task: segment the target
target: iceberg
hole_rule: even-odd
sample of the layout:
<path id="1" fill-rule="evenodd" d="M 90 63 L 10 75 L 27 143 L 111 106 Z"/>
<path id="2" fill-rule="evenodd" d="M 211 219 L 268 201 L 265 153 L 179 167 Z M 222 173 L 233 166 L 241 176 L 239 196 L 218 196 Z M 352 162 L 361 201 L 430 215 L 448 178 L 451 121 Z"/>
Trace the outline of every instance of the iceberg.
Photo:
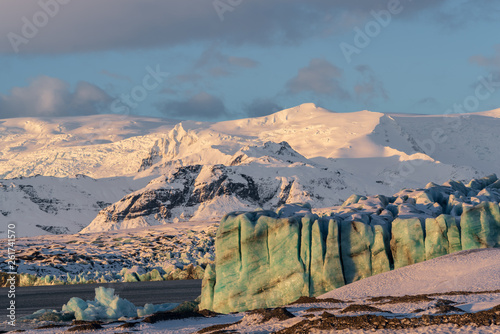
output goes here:
<path id="1" fill-rule="evenodd" d="M 65 312 L 75 313 L 75 320 L 84 320 L 89 321 L 107 319 L 117 319 L 123 317 L 132 317 L 137 316 L 137 310 L 136 306 L 127 300 L 121 298 L 114 294 L 114 288 L 109 288 L 99 287 L 95 289 L 95 301 L 85 301 L 77 297 L 71 298 L 67 304 L 63 305 L 62 311 Z"/>

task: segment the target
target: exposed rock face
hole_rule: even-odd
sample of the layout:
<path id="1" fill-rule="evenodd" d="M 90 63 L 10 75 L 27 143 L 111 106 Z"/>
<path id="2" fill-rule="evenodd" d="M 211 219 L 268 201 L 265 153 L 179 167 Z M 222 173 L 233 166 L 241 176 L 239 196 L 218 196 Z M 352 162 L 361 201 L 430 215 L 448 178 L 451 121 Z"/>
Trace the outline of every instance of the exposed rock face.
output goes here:
<path id="1" fill-rule="evenodd" d="M 473 180 L 468 186 L 452 181 L 442 186 L 430 184 L 424 189 L 415 190 L 407 189 L 390 198 L 383 196 L 351 196 L 343 205 L 327 215 L 320 216 L 307 212 L 308 206 L 298 206 L 281 208 L 276 211 L 237 212 L 226 215 L 221 222 L 216 239 L 216 265 L 205 272 L 201 307 L 222 313 L 287 305 L 302 296 L 317 296 L 333 289 L 369 276 L 465 249 L 500 247 L 500 217 L 499 196 L 490 185 L 495 184 L 496 175 L 479 180 Z M 495 202 L 478 202 L 480 192 L 489 192 Z M 463 210 L 454 209 L 460 204 Z M 461 216 L 449 214 L 461 212 Z"/>
<path id="2" fill-rule="evenodd" d="M 147 157 L 143 159 L 140 167 L 138 171 L 140 172 L 146 170 L 152 166 L 159 161 L 160 161 L 163 156 L 162 152 L 160 147 L 164 147 L 166 145 L 165 141 L 166 142 L 164 138 L 157 140 L 151 149 Z"/>
<path id="3" fill-rule="evenodd" d="M 126 219 L 130 220 L 141 217 L 151 215 L 158 215 L 165 218 L 169 218 L 171 214 L 169 210 L 179 205 L 190 201 L 190 197 L 187 196 L 190 188 L 192 187 L 197 175 L 203 167 L 200 164 L 195 166 L 189 166 L 177 169 L 173 174 L 164 178 L 175 185 L 170 187 L 149 189 L 142 192 L 136 192 L 128 195 L 119 202 L 100 212 L 99 216 L 104 216 L 107 221 L 114 222 L 120 222 Z"/>

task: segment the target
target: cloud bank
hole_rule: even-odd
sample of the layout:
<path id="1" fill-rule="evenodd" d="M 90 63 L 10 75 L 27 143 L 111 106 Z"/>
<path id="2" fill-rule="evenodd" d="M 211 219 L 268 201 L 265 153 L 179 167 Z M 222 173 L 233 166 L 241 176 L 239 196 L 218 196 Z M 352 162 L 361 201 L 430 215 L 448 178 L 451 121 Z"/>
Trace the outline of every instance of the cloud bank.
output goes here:
<path id="1" fill-rule="evenodd" d="M 180 1 L 172 0 L 32 0 L 3 0 L 0 4 L 0 36 L 6 36 L 0 40 L 0 53 L 15 53 L 14 43 L 19 52 L 44 54 L 81 52 L 158 47 L 168 47 L 202 41 L 219 42 L 235 45 L 248 44 L 266 45 L 278 43 L 297 43 L 314 35 L 323 34 L 326 30 L 336 32 L 344 29 L 352 29 L 348 22 L 358 22 L 369 16 L 372 10 L 380 10 L 387 7 L 387 0 L 313 0 L 305 2 L 298 0 L 264 0 L 238 1 L 218 0 L 214 1 L 200 0 Z M 434 8 L 445 2 L 444 0 L 422 0 L 418 1 L 400 0 L 405 7 L 401 17 L 410 17 L 429 8 Z M 243 66 L 249 64 L 236 59 L 235 62 Z M 222 4 L 223 9 L 218 8 L 216 4 Z M 346 14 L 350 19 L 346 21 Z"/>

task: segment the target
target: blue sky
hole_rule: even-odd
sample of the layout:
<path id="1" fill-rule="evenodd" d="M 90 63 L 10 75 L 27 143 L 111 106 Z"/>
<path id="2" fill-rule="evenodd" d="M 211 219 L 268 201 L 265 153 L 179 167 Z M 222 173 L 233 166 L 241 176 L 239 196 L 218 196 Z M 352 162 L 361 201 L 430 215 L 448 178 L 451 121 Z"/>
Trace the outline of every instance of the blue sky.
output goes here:
<path id="1" fill-rule="evenodd" d="M 381 1 L 341 0 L 192 0 L 188 1 L 158 0 L 5 0 L 0 3 L 0 118 L 35 116 L 65 116 L 104 113 L 123 113 L 181 119 L 208 120 L 212 121 L 262 115 L 307 102 L 313 102 L 332 111 L 351 112 L 366 109 L 379 112 L 437 114 L 460 110 L 456 105 L 465 105 L 465 112 L 500 108 L 500 5 L 498 1 L 390 0 Z"/>

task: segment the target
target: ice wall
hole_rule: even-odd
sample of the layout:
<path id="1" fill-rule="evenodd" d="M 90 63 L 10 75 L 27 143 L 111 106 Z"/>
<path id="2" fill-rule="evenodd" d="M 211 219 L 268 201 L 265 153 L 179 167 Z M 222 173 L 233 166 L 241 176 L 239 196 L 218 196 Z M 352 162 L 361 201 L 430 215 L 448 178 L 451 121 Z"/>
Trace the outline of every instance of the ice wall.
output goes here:
<path id="1" fill-rule="evenodd" d="M 295 216 L 287 218 L 278 218 L 274 212 L 268 211 L 239 213 L 227 215 L 220 224 L 216 240 L 216 252 L 215 277 L 211 266 L 206 270 L 203 286 L 201 308 L 213 309 L 217 312 L 226 313 L 238 310 L 272 307 L 289 303 L 302 296 L 317 295 L 324 293 L 344 284 L 339 248 L 338 223 L 335 219 L 320 218 L 316 215 Z"/>
<path id="2" fill-rule="evenodd" d="M 425 260 L 425 255 L 424 232 L 420 218 L 408 218 L 404 219 L 396 218 L 392 223 L 392 236 L 390 244 L 395 269 L 421 262 Z"/>
<path id="3" fill-rule="evenodd" d="M 463 211 L 461 223 L 462 231 L 461 240 L 463 249 L 472 249 L 481 248 L 500 247 L 500 212 L 498 203 L 484 202 L 476 206 L 467 208 Z"/>
<path id="4" fill-rule="evenodd" d="M 216 239 L 216 264 L 207 266 L 203 282 L 200 308 L 222 313 L 273 307 L 289 304 L 302 296 L 316 296 L 344 285 L 377 274 L 465 249 L 493 247 L 500 247 L 500 198 L 495 175 L 478 180 L 473 180 L 466 186 L 460 182 L 449 181 L 443 185 L 430 184 L 424 189 L 406 189 L 391 197 L 380 196 L 351 196 L 345 203 L 328 214 L 317 215 L 306 210 L 296 212 L 281 208 L 276 211 L 236 212 L 226 215 L 221 222 Z M 282 214 L 289 211 L 289 217 Z"/>

